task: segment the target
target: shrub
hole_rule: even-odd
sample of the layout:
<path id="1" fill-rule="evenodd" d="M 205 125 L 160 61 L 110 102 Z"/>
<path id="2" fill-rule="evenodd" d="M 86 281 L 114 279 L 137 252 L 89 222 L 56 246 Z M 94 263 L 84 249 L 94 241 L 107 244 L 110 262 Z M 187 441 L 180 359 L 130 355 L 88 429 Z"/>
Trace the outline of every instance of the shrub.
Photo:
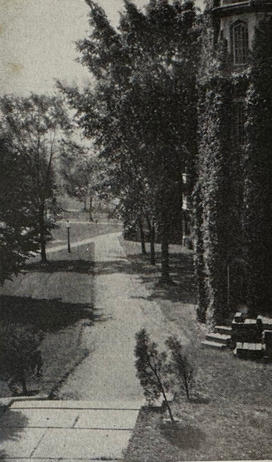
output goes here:
<path id="1" fill-rule="evenodd" d="M 170 418 L 173 423 L 175 422 L 173 416 L 169 402 L 166 394 L 169 390 L 171 382 L 171 370 L 167 358 L 167 354 L 164 352 L 158 352 L 157 344 L 151 340 L 145 329 L 143 329 L 136 334 L 136 345 L 135 350 L 137 375 L 143 388 L 145 396 L 150 404 L 151 403 L 163 395 L 165 405 L 169 414 Z"/>
<path id="2" fill-rule="evenodd" d="M 16 389 L 19 384 L 24 395 L 28 394 L 27 385 L 27 381 L 31 376 L 41 377 L 42 359 L 39 347 L 42 338 L 42 334 L 36 331 L 31 326 L 23 326 L 15 324 L 10 324 L 0 327 L 0 366 L 3 377 L 7 379 L 9 387 L 13 393 L 18 391 Z"/>
<path id="3" fill-rule="evenodd" d="M 194 385 L 195 368 L 186 351 L 184 351 L 184 348 L 176 337 L 172 336 L 167 339 L 166 344 L 169 348 L 171 352 L 172 359 L 171 364 L 171 369 L 182 389 L 185 391 L 187 399 L 190 400 L 191 391 Z"/>

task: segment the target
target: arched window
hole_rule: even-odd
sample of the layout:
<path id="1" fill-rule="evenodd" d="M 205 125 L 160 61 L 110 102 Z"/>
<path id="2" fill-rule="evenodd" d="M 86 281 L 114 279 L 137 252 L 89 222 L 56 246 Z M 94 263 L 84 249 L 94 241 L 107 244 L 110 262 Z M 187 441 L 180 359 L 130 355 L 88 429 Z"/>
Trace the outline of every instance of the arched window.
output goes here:
<path id="1" fill-rule="evenodd" d="M 248 59 L 248 26 L 246 22 L 241 21 L 237 21 L 232 25 L 231 30 L 232 53 L 233 57 L 233 63 L 236 65 L 242 65 L 247 63 Z"/>

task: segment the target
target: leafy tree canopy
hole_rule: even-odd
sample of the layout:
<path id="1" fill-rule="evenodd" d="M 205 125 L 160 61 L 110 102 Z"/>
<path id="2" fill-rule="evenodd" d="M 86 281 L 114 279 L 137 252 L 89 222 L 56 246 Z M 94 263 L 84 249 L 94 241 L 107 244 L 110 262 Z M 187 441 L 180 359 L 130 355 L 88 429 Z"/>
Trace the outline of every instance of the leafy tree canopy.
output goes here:
<path id="1" fill-rule="evenodd" d="M 94 79 L 94 86 L 85 90 L 83 95 L 77 88 L 64 88 L 60 83 L 70 102 L 77 110 L 77 119 L 86 136 L 94 140 L 94 145 L 111 168 L 112 184 L 117 184 L 121 198 L 125 197 L 124 208 L 128 197 L 142 198 L 141 191 L 147 192 L 148 198 L 152 194 L 151 204 L 167 248 L 173 217 L 180 216 L 181 204 L 181 175 L 188 163 L 192 164 L 196 148 L 195 144 L 196 124 L 196 72 L 198 57 L 198 43 L 200 28 L 195 8 L 192 2 L 150 1 L 145 12 L 140 11 L 133 2 L 125 0 L 118 30 L 113 28 L 101 7 L 89 0 L 91 32 L 88 37 L 77 43 L 81 63 L 88 67 Z M 142 207 L 135 199 L 135 206 L 139 211 Z"/>
<path id="2" fill-rule="evenodd" d="M 52 215 L 56 210 L 56 187 L 54 175 L 54 164 L 59 151 L 61 140 L 64 135 L 70 128 L 70 121 L 60 98 L 33 94 L 29 97 L 5 96 L 0 99 L 1 123 L 2 136 L 5 140 L 2 157 L 3 169 L 1 169 L 1 180 L 3 179 L 1 191 L 3 198 L 1 208 L 5 230 L 5 237 L 3 237 L 3 247 L 18 249 L 17 256 L 11 269 L 17 267 L 16 260 L 20 266 L 29 250 L 37 250 L 37 241 L 39 241 L 42 260 L 46 262 L 45 244 L 50 235 L 52 224 L 47 218 L 47 213 L 50 209 Z M 26 248 L 22 240 L 22 230 L 13 226 L 15 222 L 20 222 L 24 229 L 24 235 L 34 240 L 29 239 Z M 13 228 L 13 237 L 9 232 Z"/>

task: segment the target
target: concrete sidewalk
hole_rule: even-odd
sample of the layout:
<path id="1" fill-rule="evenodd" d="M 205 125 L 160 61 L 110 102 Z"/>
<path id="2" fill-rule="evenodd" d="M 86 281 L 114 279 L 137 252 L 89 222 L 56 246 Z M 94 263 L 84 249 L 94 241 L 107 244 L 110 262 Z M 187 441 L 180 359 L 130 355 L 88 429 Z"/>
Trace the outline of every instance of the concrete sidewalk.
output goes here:
<path id="1" fill-rule="evenodd" d="M 135 335 L 141 328 L 145 327 L 153 339 L 164 347 L 164 341 L 169 335 L 178 334 L 178 328 L 166 320 L 159 306 L 142 282 L 141 276 L 133 271 L 119 240 L 121 233 L 112 233 L 110 234 L 97 236 L 94 241 L 94 269 L 95 275 L 94 282 L 94 304 L 96 313 L 102 321 L 85 328 L 82 338 L 82 342 L 91 353 L 82 362 L 69 376 L 58 391 L 57 397 L 61 399 L 90 400 L 115 400 L 121 398 L 125 400 L 143 399 L 143 390 L 136 376 L 134 348 L 135 350 Z"/>
<path id="2" fill-rule="evenodd" d="M 105 401 L 101 402 L 87 401 L 52 401 L 20 400 L 12 403 L 0 420 L 0 459 L 4 460 L 23 461 L 37 460 L 41 461 L 58 460 L 109 460 L 113 461 L 121 460 L 127 447 L 130 436 L 135 425 L 139 409 L 143 403 L 142 401 Z"/>
<path id="3" fill-rule="evenodd" d="M 71 373 L 58 391 L 58 398 L 63 400 L 45 401 L 27 400 L 15 401 L 0 420 L 0 458 L 5 460 L 24 461 L 34 459 L 41 461 L 52 460 L 121 460 L 136 422 L 139 409 L 144 404 L 142 387 L 136 377 L 134 352 L 136 332 L 145 327 L 155 341 L 163 345 L 167 336 L 178 333 L 178 328 L 172 323 L 166 320 L 151 292 L 144 285 L 139 274 L 134 272 L 119 241 L 120 233 L 108 233 L 73 244 L 75 247 L 86 245 L 85 251 L 89 253 L 89 244 L 94 251 L 95 277 L 95 295 L 94 306 L 99 320 L 90 326 L 86 326 L 82 334 L 82 343 L 90 353 Z M 91 292 L 80 287 L 74 287 L 74 273 L 60 273 L 63 279 L 58 283 L 70 287 L 69 297 L 81 300 L 81 297 L 91 297 Z M 57 253 L 59 247 L 50 250 Z M 48 283 L 43 289 L 48 292 Z"/>

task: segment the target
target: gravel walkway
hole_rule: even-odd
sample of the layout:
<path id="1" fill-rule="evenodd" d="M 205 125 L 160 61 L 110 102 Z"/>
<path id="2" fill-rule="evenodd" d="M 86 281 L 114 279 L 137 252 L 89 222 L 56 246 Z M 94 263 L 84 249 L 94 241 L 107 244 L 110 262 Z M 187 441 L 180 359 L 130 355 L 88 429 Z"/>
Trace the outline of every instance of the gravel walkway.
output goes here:
<path id="1" fill-rule="evenodd" d="M 138 274 L 131 274 L 131 267 L 119 242 L 120 233 L 107 234 L 94 239 L 95 249 L 95 308 L 98 319 L 94 325 L 86 328 L 82 339 L 91 352 L 89 356 L 80 364 L 63 385 L 58 394 L 59 399 L 98 400 L 112 400 L 116 399 L 129 400 L 142 398 L 142 390 L 135 375 L 134 357 L 135 333 L 144 326 L 151 334 L 153 339 L 162 342 L 166 336 L 173 333 L 173 328 L 165 319 L 159 307 L 155 302 L 148 299 L 149 294 L 141 282 Z"/>

